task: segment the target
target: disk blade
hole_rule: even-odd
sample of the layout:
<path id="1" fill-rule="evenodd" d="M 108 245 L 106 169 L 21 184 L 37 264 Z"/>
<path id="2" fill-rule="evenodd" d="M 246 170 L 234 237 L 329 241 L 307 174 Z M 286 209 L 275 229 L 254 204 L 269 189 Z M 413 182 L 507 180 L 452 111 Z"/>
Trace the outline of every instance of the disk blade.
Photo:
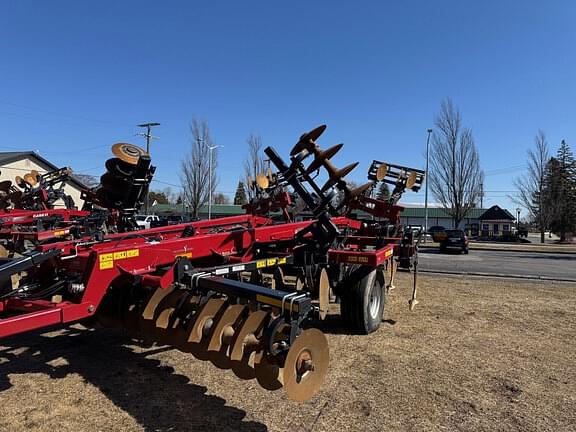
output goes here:
<path id="1" fill-rule="evenodd" d="M 296 339 L 290 348 L 286 357 L 283 369 L 283 380 L 284 388 L 288 397 L 295 401 L 302 402 L 310 399 L 320 388 L 323 382 L 327 372 L 329 364 L 329 349 L 327 340 L 324 334 L 318 329 L 309 329 L 302 332 Z"/>
<path id="2" fill-rule="evenodd" d="M 264 351 L 260 351 L 255 354 L 254 365 L 255 377 L 262 388 L 273 391 L 282 388 L 282 381 L 283 371 L 278 365 L 271 362 Z"/>
<path id="3" fill-rule="evenodd" d="M 214 327 L 213 326 L 212 334 L 208 348 L 208 351 L 220 351 L 223 344 L 223 337 L 226 332 L 231 332 L 232 336 L 235 330 L 233 326 L 237 325 L 247 309 L 246 305 L 230 305 L 224 312 Z"/>
<path id="4" fill-rule="evenodd" d="M 239 361 L 242 359 L 245 352 L 249 347 L 254 345 L 254 339 L 260 336 L 264 327 L 268 322 L 270 318 L 269 312 L 259 310 L 250 313 L 247 318 L 243 323 L 241 327 L 235 334 L 231 345 L 230 358 L 235 361 Z"/>

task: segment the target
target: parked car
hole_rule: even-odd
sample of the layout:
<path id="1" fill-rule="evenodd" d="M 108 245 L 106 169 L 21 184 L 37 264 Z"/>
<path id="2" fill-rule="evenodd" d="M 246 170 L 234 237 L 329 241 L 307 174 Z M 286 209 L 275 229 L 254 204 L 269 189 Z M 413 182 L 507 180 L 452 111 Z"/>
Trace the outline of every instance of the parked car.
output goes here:
<path id="1" fill-rule="evenodd" d="M 446 237 L 446 229 L 442 226 L 433 226 L 428 229 L 428 233 L 432 236 L 433 241 L 438 242 L 439 242 L 443 241 Z"/>
<path id="2" fill-rule="evenodd" d="M 157 219 L 158 220 L 154 219 L 150 221 L 150 228 L 162 227 L 171 225 L 175 225 L 184 223 L 185 221 L 183 217 L 179 215 L 169 215 L 167 216 L 162 216 Z"/>
<path id="3" fill-rule="evenodd" d="M 455 249 L 467 254 L 469 253 L 469 241 L 466 235 L 463 230 L 445 230 L 446 238 L 440 242 L 440 251 L 443 252 L 447 251 L 449 249 Z"/>
<path id="4" fill-rule="evenodd" d="M 170 215 L 166 217 L 167 225 L 175 225 L 184 223 L 185 221 L 183 217 L 179 215 Z"/>
<path id="5" fill-rule="evenodd" d="M 149 229 L 155 223 L 159 222 L 160 218 L 156 215 L 137 215 L 136 218 L 136 223 L 140 228 L 141 229 Z"/>

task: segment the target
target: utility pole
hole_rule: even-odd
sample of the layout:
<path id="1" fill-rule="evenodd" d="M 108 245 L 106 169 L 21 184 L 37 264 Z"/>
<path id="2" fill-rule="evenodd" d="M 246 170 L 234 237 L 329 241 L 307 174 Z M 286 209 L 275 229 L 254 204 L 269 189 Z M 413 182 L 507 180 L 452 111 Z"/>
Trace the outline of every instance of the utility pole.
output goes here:
<path id="1" fill-rule="evenodd" d="M 206 145 L 209 150 L 209 192 L 208 213 L 208 219 L 211 220 L 212 198 L 212 179 L 213 175 L 212 170 L 212 162 L 213 156 L 212 151 L 220 147 L 224 147 L 221 145 L 216 145 L 212 146 Z"/>
<path id="2" fill-rule="evenodd" d="M 153 122 L 146 123 L 137 125 L 137 126 L 142 128 L 146 128 L 146 133 L 142 132 L 136 134 L 139 136 L 142 136 L 146 138 L 146 153 L 150 156 L 150 141 L 153 139 L 159 139 L 159 137 L 153 136 L 151 133 L 152 127 L 159 126 L 161 123 Z M 149 201 L 148 192 L 147 190 L 145 201 L 145 214 L 148 214 L 149 210 Z"/>
<path id="3" fill-rule="evenodd" d="M 425 224 L 424 243 L 427 239 L 428 227 L 428 198 L 429 168 L 429 144 L 431 133 L 434 131 L 431 129 L 427 129 L 428 137 L 427 135 L 426 152 L 426 161 L 425 176 L 426 174 L 425 183 Z"/>

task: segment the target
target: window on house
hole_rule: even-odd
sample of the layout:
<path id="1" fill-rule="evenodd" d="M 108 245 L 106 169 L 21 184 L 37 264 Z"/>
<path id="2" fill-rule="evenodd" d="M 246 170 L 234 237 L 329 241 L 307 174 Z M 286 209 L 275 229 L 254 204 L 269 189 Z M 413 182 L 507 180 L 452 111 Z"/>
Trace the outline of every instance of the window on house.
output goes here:
<path id="1" fill-rule="evenodd" d="M 510 228 L 509 224 L 503 224 L 503 231 L 509 231 L 510 229 Z"/>
<path id="2" fill-rule="evenodd" d="M 493 231 L 494 233 L 498 233 L 499 231 L 499 225 L 497 224 L 493 224 Z"/>
<path id="3" fill-rule="evenodd" d="M 489 224 L 482 224 L 482 230 L 484 231 L 488 231 L 489 229 Z"/>

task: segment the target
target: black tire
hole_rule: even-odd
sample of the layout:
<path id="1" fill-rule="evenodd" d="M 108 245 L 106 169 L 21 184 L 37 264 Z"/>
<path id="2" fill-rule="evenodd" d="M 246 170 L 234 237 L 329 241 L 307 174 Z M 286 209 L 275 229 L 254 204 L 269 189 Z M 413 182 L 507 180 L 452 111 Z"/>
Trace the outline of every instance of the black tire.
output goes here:
<path id="1" fill-rule="evenodd" d="M 350 303 L 347 297 L 352 284 L 352 274 L 358 270 L 361 267 L 357 265 L 351 265 L 349 266 L 341 266 L 340 269 L 341 273 L 341 277 L 339 282 L 336 286 L 336 294 L 340 300 L 340 314 L 342 322 L 346 327 L 351 327 L 351 318 Z"/>
<path id="2" fill-rule="evenodd" d="M 368 267 L 361 267 L 347 277 L 348 285 L 347 289 L 343 296 L 341 302 L 341 313 L 345 322 L 352 332 L 360 334 L 368 334 L 377 330 L 380 326 L 383 317 L 385 302 L 385 289 L 384 276 L 382 271 Z"/>
<path id="3" fill-rule="evenodd" d="M 467 248 L 464 249 L 464 254 L 468 254 L 469 253 L 469 249 Z"/>

